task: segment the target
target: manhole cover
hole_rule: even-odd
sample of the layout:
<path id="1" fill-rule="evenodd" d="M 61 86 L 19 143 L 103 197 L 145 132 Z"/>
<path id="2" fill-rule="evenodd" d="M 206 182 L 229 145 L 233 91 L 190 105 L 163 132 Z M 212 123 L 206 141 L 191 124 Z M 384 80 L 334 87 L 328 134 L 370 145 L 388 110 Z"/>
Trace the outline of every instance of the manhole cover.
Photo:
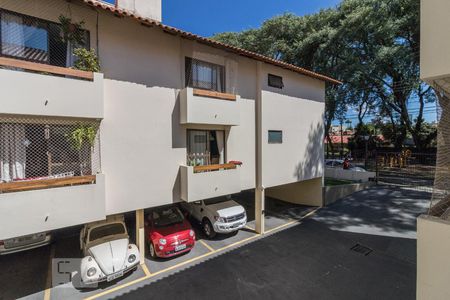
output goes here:
<path id="1" fill-rule="evenodd" d="M 358 253 L 363 255 L 366 256 L 370 254 L 373 250 L 367 247 L 360 244 L 357 244 L 350 248 L 350 250 L 351 250 Z"/>

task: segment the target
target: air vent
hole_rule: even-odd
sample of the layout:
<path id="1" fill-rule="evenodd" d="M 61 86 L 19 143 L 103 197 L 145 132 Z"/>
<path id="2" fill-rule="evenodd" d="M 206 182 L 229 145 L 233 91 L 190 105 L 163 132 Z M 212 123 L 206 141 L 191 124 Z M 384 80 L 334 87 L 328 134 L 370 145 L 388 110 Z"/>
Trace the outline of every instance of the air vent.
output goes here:
<path id="1" fill-rule="evenodd" d="M 357 244 L 350 248 L 350 250 L 351 250 L 358 253 L 363 255 L 366 256 L 370 254 L 373 250 L 367 247 L 360 244 Z"/>

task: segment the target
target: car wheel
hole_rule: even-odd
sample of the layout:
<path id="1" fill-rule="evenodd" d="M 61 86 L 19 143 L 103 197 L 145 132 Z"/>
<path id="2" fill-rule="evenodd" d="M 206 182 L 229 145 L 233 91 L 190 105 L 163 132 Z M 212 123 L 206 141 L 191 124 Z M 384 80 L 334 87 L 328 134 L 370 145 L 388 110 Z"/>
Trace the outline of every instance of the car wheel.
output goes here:
<path id="1" fill-rule="evenodd" d="M 208 219 L 204 219 L 203 222 L 203 230 L 207 237 L 210 238 L 214 238 L 214 237 L 216 234 L 211 223 Z"/>
<path id="2" fill-rule="evenodd" d="M 153 257 L 154 259 L 157 258 L 156 252 L 154 247 L 153 243 L 150 242 L 149 245 L 149 253 L 152 259 Z"/>

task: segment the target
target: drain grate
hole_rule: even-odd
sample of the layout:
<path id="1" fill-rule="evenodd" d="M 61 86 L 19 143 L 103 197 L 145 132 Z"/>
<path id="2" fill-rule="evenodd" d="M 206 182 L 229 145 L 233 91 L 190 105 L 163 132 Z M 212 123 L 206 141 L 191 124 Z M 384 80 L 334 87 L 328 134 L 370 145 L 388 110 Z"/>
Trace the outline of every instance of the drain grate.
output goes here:
<path id="1" fill-rule="evenodd" d="M 359 253 L 365 256 L 369 255 L 373 250 L 367 247 L 360 244 L 357 244 L 353 246 L 349 249 L 355 252 Z"/>

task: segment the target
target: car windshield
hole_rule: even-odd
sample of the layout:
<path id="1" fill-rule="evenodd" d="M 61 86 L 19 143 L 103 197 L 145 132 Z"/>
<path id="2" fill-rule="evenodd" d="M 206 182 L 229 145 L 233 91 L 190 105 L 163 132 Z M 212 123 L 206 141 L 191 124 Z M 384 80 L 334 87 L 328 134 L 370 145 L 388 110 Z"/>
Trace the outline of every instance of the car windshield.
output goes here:
<path id="1" fill-rule="evenodd" d="M 124 225 L 121 223 L 111 223 L 113 224 L 108 224 L 101 226 L 93 228 L 90 232 L 89 238 L 91 242 L 92 241 L 110 236 L 118 235 L 126 233 Z"/>
<path id="2" fill-rule="evenodd" d="M 167 208 L 153 211 L 152 214 L 154 225 L 157 227 L 162 227 L 171 225 L 183 222 L 184 218 L 181 212 L 178 208 L 174 207 L 170 207 L 172 208 Z"/>
<path id="3" fill-rule="evenodd" d="M 215 198 L 204 201 L 205 205 L 211 205 L 223 202 L 230 201 L 227 199 L 222 198 L 218 197 L 220 198 Z"/>

